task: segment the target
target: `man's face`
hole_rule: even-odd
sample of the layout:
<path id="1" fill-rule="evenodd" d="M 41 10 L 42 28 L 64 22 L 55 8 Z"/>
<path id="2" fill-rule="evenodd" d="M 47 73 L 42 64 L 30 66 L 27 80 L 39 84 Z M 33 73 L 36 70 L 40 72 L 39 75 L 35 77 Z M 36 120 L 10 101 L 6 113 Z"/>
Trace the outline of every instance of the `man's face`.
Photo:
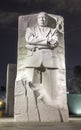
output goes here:
<path id="1" fill-rule="evenodd" d="M 38 16 L 38 17 L 37 21 L 39 26 L 43 26 L 41 27 L 47 26 L 48 22 L 48 18 L 46 14 L 44 13 L 40 13 Z"/>

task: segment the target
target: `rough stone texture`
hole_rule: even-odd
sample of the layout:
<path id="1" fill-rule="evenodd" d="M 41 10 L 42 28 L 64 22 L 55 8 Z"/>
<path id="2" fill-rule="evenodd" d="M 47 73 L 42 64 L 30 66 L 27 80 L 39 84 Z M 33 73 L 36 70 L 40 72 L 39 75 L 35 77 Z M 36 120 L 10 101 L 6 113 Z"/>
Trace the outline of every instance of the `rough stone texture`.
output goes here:
<path id="1" fill-rule="evenodd" d="M 14 114 L 14 91 L 15 85 L 16 71 L 16 67 L 17 69 L 16 64 L 8 64 L 7 67 L 7 76 L 6 89 L 6 114 L 8 114 L 8 116 L 13 116 Z"/>
<path id="2" fill-rule="evenodd" d="M 22 78 L 22 80 L 16 82 L 15 89 L 16 87 L 15 92 L 15 120 L 20 121 L 39 121 L 37 110 L 35 100 L 35 98 L 32 90 L 26 85 L 25 84 L 26 80 L 25 82 Z"/>
<path id="3" fill-rule="evenodd" d="M 57 26 L 58 34 L 59 44 L 57 48 L 56 47 L 53 53 L 53 57 L 55 57 L 54 64 L 55 62 L 56 68 L 52 68 L 54 67 L 50 68 L 52 69 L 46 68 L 46 71 L 42 72 L 42 80 L 43 84 L 40 84 L 39 79 L 40 81 L 40 70 L 35 69 L 33 69 L 33 64 L 40 60 L 42 50 L 39 50 L 38 53 L 31 54 L 27 49 L 26 46 L 26 42 L 25 38 L 26 28 L 28 27 L 32 27 L 34 26 L 36 22 L 37 14 L 32 14 L 34 15 L 30 15 L 20 16 L 19 19 L 18 46 L 17 73 L 17 75 L 15 85 L 15 102 L 14 117 L 15 121 L 32 121 L 45 122 L 50 121 L 48 122 L 55 121 L 68 121 L 68 110 L 67 105 L 66 86 L 66 79 L 65 74 L 66 76 L 65 59 L 64 39 L 63 19 L 61 16 L 54 15 L 50 14 L 48 14 L 51 19 L 50 21 L 50 25 L 52 28 L 56 28 Z M 49 55 L 47 52 L 45 57 L 43 57 L 43 63 L 45 59 L 47 62 L 45 63 L 49 65 L 48 66 L 52 63 L 50 62 L 52 61 L 46 60 L 47 56 L 49 59 Z M 29 59 L 31 55 L 34 55 L 35 59 L 35 61 L 34 62 L 32 58 L 31 59 L 30 61 Z M 33 85 L 29 85 L 28 81 L 32 81 L 33 83 Z M 41 65 L 40 69 L 43 67 Z M 36 87 L 36 88 L 34 91 L 34 87 Z M 38 98 L 39 98 L 41 99 L 39 101 Z M 40 95 L 41 96 L 43 97 L 40 98 Z M 27 65 L 31 64 L 30 65 L 30 66 Z M 52 100 L 49 99 L 51 98 Z"/>

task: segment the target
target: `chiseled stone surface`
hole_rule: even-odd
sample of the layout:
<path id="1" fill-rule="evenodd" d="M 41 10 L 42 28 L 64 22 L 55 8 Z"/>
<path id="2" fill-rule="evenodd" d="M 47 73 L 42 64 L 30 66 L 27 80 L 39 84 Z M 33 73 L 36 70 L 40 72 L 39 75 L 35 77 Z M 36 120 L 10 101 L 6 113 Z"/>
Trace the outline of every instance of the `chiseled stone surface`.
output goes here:
<path id="1" fill-rule="evenodd" d="M 16 72 L 16 68 L 17 70 L 16 64 L 8 64 L 7 67 L 7 75 L 6 88 L 6 114 L 9 116 L 13 116 L 14 114 L 14 94 L 15 84 Z"/>
<path id="2" fill-rule="evenodd" d="M 26 85 L 25 84 L 23 80 L 19 80 L 21 81 L 17 81 L 15 85 L 15 104 L 16 104 L 14 108 L 15 120 L 20 121 L 39 121 L 38 115 L 36 107 L 35 98 L 32 90 Z"/>
<path id="3" fill-rule="evenodd" d="M 65 58 L 64 37 L 63 18 L 60 16 L 55 15 L 51 14 L 48 14 L 49 20 L 48 19 L 49 25 L 48 27 L 45 26 L 43 31 L 40 32 L 40 28 L 37 26 L 36 28 L 37 18 L 38 14 L 32 14 L 34 15 L 30 15 L 20 16 L 19 18 L 18 47 L 17 69 L 17 75 L 15 85 L 15 96 L 14 113 L 14 117 L 15 121 L 24 121 L 31 122 L 29 121 L 46 122 L 59 121 L 64 122 L 68 121 L 68 110 L 67 106 L 66 85 L 66 79 L 65 74 L 66 76 Z M 43 38 L 40 42 L 34 42 L 38 39 L 35 38 L 41 39 Z M 46 39 L 46 37 L 48 41 L 44 41 L 44 38 Z M 40 20 L 38 24 L 41 24 Z M 41 43 L 45 45 L 40 45 Z M 34 45 L 29 45 L 31 44 L 36 44 Z M 44 19 L 47 20 L 47 17 Z M 50 43 L 50 46 L 47 44 Z M 36 32 L 34 31 L 37 30 Z M 52 42 L 53 39 L 53 44 Z"/>

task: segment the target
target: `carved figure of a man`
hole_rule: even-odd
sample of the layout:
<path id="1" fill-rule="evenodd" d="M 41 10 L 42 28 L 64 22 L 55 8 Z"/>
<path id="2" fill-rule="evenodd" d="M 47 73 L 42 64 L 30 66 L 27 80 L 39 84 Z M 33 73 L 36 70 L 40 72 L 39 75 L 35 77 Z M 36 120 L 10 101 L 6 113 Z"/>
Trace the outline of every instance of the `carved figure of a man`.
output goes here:
<path id="1" fill-rule="evenodd" d="M 28 70 L 29 68 L 32 69 L 31 79 L 28 79 L 32 82 L 42 84 L 43 84 L 45 88 L 46 85 L 47 93 L 52 93 L 52 91 L 55 92 L 52 90 L 52 86 L 53 88 L 55 83 L 53 79 L 55 78 L 55 69 L 59 68 L 58 67 L 58 64 L 57 55 L 55 51 L 56 47 L 57 49 L 58 43 L 58 38 L 57 29 L 55 28 L 48 27 L 49 22 L 48 19 L 48 15 L 44 12 L 42 12 L 38 14 L 37 21 L 37 25 L 36 25 L 33 27 L 28 27 L 26 30 L 25 38 L 26 40 L 26 44 L 27 42 L 26 46 L 28 50 L 27 65 Z M 38 77 L 40 77 L 39 79 L 38 81 Z M 29 76 L 30 78 L 30 75 Z"/>
<path id="2" fill-rule="evenodd" d="M 32 62 L 31 60 L 30 65 L 28 61 L 27 66 L 36 67 L 40 67 L 41 65 L 41 63 L 44 67 L 48 67 L 51 68 L 49 67 L 55 68 L 55 64 L 54 66 L 55 63 L 53 57 L 54 59 L 53 54 L 54 48 L 57 47 L 58 43 L 58 38 L 57 31 L 58 30 L 47 27 L 48 25 L 48 15 L 46 13 L 42 12 L 38 14 L 37 21 L 37 25 L 33 27 L 29 28 L 26 29 L 26 34 L 25 36 L 27 44 L 26 46 L 32 53 L 33 54 L 29 57 L 29 59 L 30 57 L 29 62 L 31 58 Z"/>

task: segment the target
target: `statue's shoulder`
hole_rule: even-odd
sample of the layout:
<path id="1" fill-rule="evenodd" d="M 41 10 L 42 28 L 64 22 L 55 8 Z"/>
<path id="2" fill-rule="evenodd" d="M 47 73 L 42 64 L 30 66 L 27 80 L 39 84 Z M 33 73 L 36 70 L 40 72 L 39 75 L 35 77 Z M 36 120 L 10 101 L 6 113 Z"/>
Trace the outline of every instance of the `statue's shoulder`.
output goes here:
<path id="1" fill-rule="evenodd" d="M 36 26 L 32 26 L 34 27 L 28 27 L 27 26 L 26 31 L 31 32 L 35 32 L 36 31 L 38 27 Z"/>

